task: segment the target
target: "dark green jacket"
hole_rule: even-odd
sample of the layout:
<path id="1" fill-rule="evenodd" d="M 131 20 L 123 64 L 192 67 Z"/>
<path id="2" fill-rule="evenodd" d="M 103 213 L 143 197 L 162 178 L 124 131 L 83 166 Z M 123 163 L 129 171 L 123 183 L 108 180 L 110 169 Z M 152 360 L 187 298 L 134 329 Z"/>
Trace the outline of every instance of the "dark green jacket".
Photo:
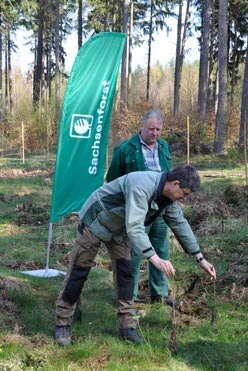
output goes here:
<path id="1" fill-rule="evenodd" d="M 115 148 L 110 166 L 107 175 L 107 183 L 121 176 L 131 172 L 138 171 L 144 171 L 148 170 L 145 165 L 144 157 L 143 155 L 139 137 L 139 134 L 136 134 L 129 139 L 122 142 L 119 146 Z M 170 171 L 172 164 L 172 156 L 171 152 L 170 147 L 167 141 L 162 139 L 158 139 L 158 149 L 161 171 Z"/>

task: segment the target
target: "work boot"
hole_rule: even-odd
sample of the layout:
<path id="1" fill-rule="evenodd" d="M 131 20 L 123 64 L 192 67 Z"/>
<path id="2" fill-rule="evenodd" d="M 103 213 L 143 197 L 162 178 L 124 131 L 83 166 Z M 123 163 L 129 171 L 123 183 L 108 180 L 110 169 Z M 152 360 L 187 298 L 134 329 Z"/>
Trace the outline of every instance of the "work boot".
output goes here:
<path id="1" fill-rule="evenodd" d="M 165 304 L 166 304 L 174 308 L 179 304 L 179 301 L 178 301 L 174 298 L 172 296 L 169 296 L 165 297 Z"/>
<path id="2" fill-rule="evenodd" d="M 126 341 L 129 341 L 135 344 L 144 344 L 144 340 L 139 336 L 135 328 L 129 328 L 125 329 L 119 329 L 119 337 Z"/>
<path id="3" fill-rule="evenodd" d="M 140 304 L 141 303 L 145 303 L 146 302 L 145 297 L 144 297 L 138 296 L 140 297 L 134 297 L 133 299 L 134 303 Z"/>
<path id="4" fill-rule="evenodd" d="M 158 303 L 165 304 L 172 307 L 176 307 L 179 303 L 176 299 L 169 295 L 170 296 L 165 297 L 159 296 L 151 296 L 151 304 Z"/>
<path id="5" fill-rule="evenodd" d="M 66 346 L 71 344 L 71 336 L 70 327 L 69 325 L 67 326 L 56 326 L 55 329 L 55 338 L 56 342 L 60 345 Z"/>

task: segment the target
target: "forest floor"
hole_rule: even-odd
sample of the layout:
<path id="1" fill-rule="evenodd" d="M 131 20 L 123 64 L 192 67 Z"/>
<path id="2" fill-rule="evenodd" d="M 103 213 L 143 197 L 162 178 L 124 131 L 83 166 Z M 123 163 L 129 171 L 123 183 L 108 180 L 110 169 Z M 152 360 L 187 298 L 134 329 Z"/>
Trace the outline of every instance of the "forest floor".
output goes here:
<path id="1" fill-rule="evenodd" d="M 103 245 L 96 261 L 96 265 L 91 272 L 82 296 L 83 318 L 81 322 L 73 321 L 73 346 L 62 348 L 56 345 L 53 338 L 54 324 L 54 304 L 63 280 L 63 276 L 50 278 L 34 277 L 20 273 L 27 270 L 43 269 L 45 265 L 54 162 L 43 156 L 30 156 L 24 164 L 17 159 L 0 159 L 0 297 L 0 370 L 186 370 L 243 370 L 248 369 L 248 320 L 247 308 L 248 298 L 248 260 L 247 249 L 248 245 L 247 212 L 248 190 L 242 165 L 227 158 L 196 157 L 191 160 L 199 169 L 202 183 L 200 191 L 189 196 L 181 205 L 200 243 L 204 256 L 215 265 L 217 272 L 217 282 L 211 281 L 202 271 L 193 258 L 184 254 L 179 244 L 171 233 L 171 260 L 176 269 L 176 277 L 170 280 L 170 289 L 180 302 L 177 308 L 172 309 L 160 303 L 151 305 L 147 285 L 147 268 L 144 262 L 141 272 L 140 294 L 144 299 L 143 303 L 136 304 L 139 329 L 145 340 L 145 346 L 138 347 L 122 342 L 117 335 L 111 267 L 107 253 Z M 71 215 L 54 224 L 49 266 L 61 271 L 66 271 L 77 225 L 77 215 Z"/>

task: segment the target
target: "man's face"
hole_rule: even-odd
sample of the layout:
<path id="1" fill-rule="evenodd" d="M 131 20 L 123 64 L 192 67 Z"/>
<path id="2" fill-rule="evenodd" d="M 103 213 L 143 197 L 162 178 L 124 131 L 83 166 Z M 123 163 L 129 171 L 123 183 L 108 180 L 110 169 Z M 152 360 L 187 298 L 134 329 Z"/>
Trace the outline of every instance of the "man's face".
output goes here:
<path id="1" fill-rule="evenodd" d="M 168 183 L 164 189 L 164 193 L 163 191 L 164 196 L 168 197 L 170 200 L 175 201 L 182 200 L 192 192 L 190 188 L 180 188 L 180 183 L 177 181 L 173 181 Z"/>
<path id="2" fill-rule="evenodd" d="M 153 146 L 156 142 L 159 137 L 160 137 L 162 129 L 162 125 L 163 125 L 162 121 L 158 121 L 156 118 L 151 118 L 142 126 L 141 127 L 141 131 L 140 133 L 143 140 L 148 146 Z"/>

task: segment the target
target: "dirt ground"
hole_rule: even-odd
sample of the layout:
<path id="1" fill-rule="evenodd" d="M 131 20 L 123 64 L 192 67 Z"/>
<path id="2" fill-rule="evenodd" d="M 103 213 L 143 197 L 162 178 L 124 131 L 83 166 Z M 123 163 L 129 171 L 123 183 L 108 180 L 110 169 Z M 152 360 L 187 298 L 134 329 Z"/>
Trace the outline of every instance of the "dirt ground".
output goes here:
<path id="1" fill-rule="evenodd" d="M 15 325 L 15 319 L 18 315 L 18 310 L 15 304 L 11 299 L 9 296 L 9 290 L 13 291 L 18 289 L 20 287 L 18 283 L 12 279 L 7 278 L 3 277 L 0 276 L 0 298 L 1 296 L 0 305 L 0 310 L 1 314 L 0 321 L 0 325 L 2 329 L 13 328 Z"/>
<path id="2" fill-rule="evenodd" d="M 29 169 L 0 169 L 0 178 L 14 178 L 19 177 L 17 178 L 24 177 L 29 177 L 44 176 L 44 177 L 52 175 L 50 170 L 35 168 L 31 168 Z"/>

